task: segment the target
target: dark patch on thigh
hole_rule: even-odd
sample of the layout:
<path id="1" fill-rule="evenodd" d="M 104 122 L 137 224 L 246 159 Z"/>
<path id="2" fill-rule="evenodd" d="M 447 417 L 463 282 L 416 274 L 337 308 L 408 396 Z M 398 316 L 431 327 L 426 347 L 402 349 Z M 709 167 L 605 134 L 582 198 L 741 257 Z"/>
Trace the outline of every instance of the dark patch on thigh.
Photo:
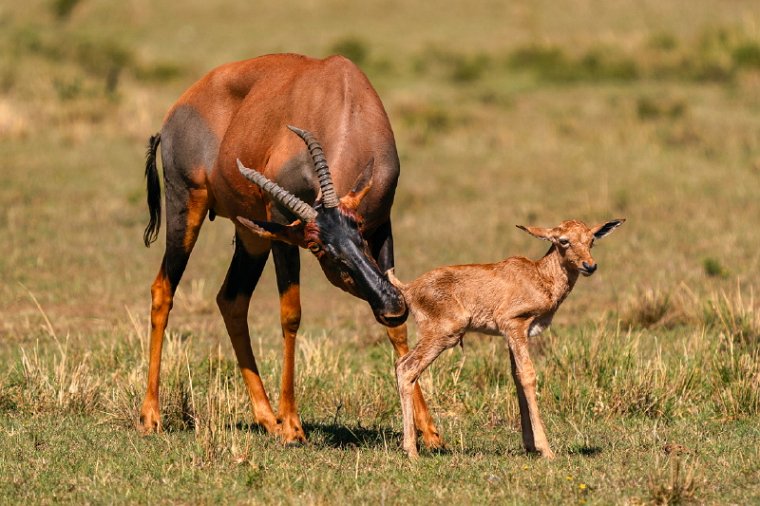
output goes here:
<path id="1" fill-rule="evenodd" d="M 214 166 L 218 155 L 219 141 L 199 112 L 192 105 L 182 105 L 175 109 L 165 123 L 161 132 L 162 146 L 162 159 L 167 183 L 182 180 L 191 185 L 196 185 L 204 180 Z M 202 175 L 193 172 L 201 169 L 205 171 Z"/>

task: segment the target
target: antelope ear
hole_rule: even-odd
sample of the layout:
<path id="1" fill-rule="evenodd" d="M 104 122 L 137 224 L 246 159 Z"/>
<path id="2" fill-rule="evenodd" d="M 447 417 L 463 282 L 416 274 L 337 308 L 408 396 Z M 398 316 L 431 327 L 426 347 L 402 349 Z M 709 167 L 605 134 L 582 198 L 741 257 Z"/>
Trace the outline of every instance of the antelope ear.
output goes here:
<path id="1" fill-rule="evenodd" d="M 362 200 L 370 190 L 372 185 L 374 162 L 374 158 L 372 158 L 365 167 L 354 183 L 352 190 L 340 200 L 342 205 L 347 208 L 354 210 L 358 207 Z"/>
<path id="2" fill-rule="evenodd" d="M 238 215 L 237 221 L 259 237 L 266 239 L 279 241 L 298 246 L 302 246 L 303 242 L 303 223 L 299 219 L 288 225 L 284 225 L 272 222 L 254 220 L 254 222 Z"/>
<path id="3" fill-rule="evenodd" d="M 593 234 L 596 239 L 600 239 L 610 234 L 624 222 L 627 220 L 623 219 L 616 219 L 603 224 L 598 225 L 592 228 L 591 230 Z"/>
<path id="4" fill-rule="evenodd" d="M 533 236 L 540 239 L 550 241 L 553 239 L 551 233 L 552 229 L 543 228 L 539 227 L 528 227 L 520 225 L 516 225 L 516 227 L 527 232 Z"/>

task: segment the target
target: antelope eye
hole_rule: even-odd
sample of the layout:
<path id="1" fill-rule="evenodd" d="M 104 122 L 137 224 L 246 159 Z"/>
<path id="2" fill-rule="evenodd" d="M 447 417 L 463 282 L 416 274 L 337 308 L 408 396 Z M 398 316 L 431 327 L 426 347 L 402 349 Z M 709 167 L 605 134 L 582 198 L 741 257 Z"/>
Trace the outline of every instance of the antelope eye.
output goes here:
<path id="1" fill-rule="evenodd" d="M 570 242 L 567 238 L 562 237 L 558 239 L 559 244 L 563 247 L 565 247 L 569 246 Z"/>
<path id="2" fill-rule="evenodd" d="M 313 242 L 308 244 L 308 249 L 313 253 L 318 253 L 322 250 L 322 246 L 317 243 Z"/>

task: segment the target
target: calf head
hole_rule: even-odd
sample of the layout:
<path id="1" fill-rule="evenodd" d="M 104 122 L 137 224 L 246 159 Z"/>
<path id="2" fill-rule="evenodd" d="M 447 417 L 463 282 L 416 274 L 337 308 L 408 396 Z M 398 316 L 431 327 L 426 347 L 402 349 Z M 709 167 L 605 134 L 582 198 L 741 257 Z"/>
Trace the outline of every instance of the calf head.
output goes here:
<path id="1" fill-rule="evenodd" d="M 579 272 L 585 276 L 590 276 L 596 271 L 598 266 L 590 253 L 596 240 L 607 236 L 623 223 L 626 219 L 616 219 L 590 228 L 582 222 L 575 220 L 568 220 L 553 228 L 528 227 L 518 225 L 517 227 L 538 238 L 552 242 L 560 256 L 565 267 Z"/>
<path id="2" fill-rule="evenodd" d="M 351 192 L 339 199 L 334 189 L 330 172 L 321 146 L 310 132 L 289 126 L 288 128 L 301 137 L 308 147 L 320 185 L 321 197 L 313 207 L 254 170 L 247 168 L 238 160 L 238 168 L 243 175 L 262 189 L 271 199 L 291 211 L 299 219 L 288 225 L 237 217 L 238 221 L 260 237 L 284 242 L 302 247 L 311 251 L 318 260 L 325 275 L 332 284 L 368 302 L 377 321 L 386 326 L 398 326 L 406 320 L 408 311 L 403 297 L 381 272 L 362 234 L 362 220 L 356 211 L 362 199 L 370 189 L 372 180 L 372 161 L 357 179 Z"/>

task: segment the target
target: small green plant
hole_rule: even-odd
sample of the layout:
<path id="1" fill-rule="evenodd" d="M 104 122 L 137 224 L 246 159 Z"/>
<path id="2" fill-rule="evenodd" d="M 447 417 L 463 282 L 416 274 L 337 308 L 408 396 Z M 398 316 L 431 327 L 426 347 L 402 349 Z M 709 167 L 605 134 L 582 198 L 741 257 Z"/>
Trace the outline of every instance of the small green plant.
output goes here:
<path id="1" fill-rule="evenodd" d="M 414 141 L 420 144 L 425 144 L 434 136 L 450 131 L 454 125 L 454 119 L 448 109 L 440 105 L 432 103 L 416 103 L 412 104 L 406 104 L 399 108 L 399 112 L 403 125 L 410 130 Z"/>
<path id="2" fill-rule="evenodd" d="M 53 0 L 50 7 L 55 17 L 59 20 L 64 20 L 68 19 L 73 11 L 81 2 L 81 0 Z"/>
<path id="3" fill-rule="evenodd" d="M 651 36 L 648 42 L 648 46 L 654 49 L 664 51 L 671 51 L 675 50 L 678 46 L 678 41 L 675 35 L 669 33 L 663 32 L 659 32 Z"/>
<path id="4" fill-rule="evenodd" d="M 330 52 L 334 54 L 339 54 L 347 58 L 357 65 L 361 66 L 368 62 L 367 61 L 370 52 L 368 44 L 363 40 L 358 37 L 350 36 L 337 41 L 330 47 Z"/>
<path id="5" fill-rule="evenodd" d="M 457 83 L 467 83 L 478 80 L 482 76 L 489 64 L 489 58 L 483 54 L 478 55 L 454 58 L 451 63 L 452 68 L 450 75 L 452 80 Z"/>
<path id="6" fill-rule="evenodd" d="M 706 275 L 710 277 L 716 277 L 725 278 L 729 275 L 728 271 L 719 260 L 713 257 L 706 257 L 703 261 L 703 269 Z"/>
<path id="7" fill-rule="evenodd" d="M 736 66 L 741 68 L 756 69 L 760 69 L 760 44 L 753 41 L 749 41 L 741 44 L 734 48 L 732 52 L 733 61 Z"/>
<path id="8" fill-rule="evenodd" d="M 561 49 L 555 46 L 547 45 L 531 44 L 517 49 L 508 57 L 508 62 L 510 66 L 516 69 L 525 69 L 537 71 L 544 73 L 550 73 L 555 69 L 565 65 L 567 59 Z"/>

